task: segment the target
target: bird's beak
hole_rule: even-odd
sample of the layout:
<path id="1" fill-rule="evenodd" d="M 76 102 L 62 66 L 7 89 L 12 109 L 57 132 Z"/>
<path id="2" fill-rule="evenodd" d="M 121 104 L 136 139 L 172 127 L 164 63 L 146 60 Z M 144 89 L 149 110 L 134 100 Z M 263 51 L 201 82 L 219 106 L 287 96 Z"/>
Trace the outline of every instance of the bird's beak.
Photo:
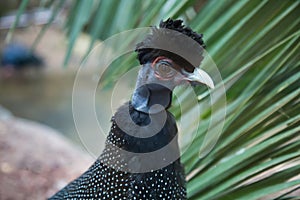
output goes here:
<path id="1" fill-rule="evenodd" d="M 211 88 L 212 89 L 214 88 L 214 84 L 212 79 L 211 78 L 205 71 L 198 68 L 195 68 L 193 73 L 188 73 L 190 72 L 183 71 L 183 73 L 185 77 L 184 79 L 192 83 L 193 84 L 204 84 Z"/>

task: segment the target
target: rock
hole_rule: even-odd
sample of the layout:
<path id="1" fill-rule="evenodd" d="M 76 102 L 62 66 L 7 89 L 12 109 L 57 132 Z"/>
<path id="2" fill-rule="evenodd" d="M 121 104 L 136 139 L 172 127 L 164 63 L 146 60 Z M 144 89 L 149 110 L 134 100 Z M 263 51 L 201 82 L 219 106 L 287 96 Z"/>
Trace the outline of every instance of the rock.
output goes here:
<path id="1" fill-rule="evenodd" d="M 14 117 L 5 109 L 0 107 L 0 200 L 17 199 L 45 199 L 50 196 L 63 187 L 70 181 L 74 179 L 85 171 L 92 163 L 92 157 L 81 151 L 76 146 L 72 144 L 58 132 L 44 125 L 31 121 Z"/>

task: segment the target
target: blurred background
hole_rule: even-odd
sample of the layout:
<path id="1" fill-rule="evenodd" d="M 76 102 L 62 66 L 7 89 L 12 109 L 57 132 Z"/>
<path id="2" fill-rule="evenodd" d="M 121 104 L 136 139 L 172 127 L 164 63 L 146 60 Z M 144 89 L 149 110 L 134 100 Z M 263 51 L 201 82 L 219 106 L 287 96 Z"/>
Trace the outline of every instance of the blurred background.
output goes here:
<path id="1" fill-rule="evenodd" d="M 97 70 L 102 67 L 100 56 L 101 50 L 89 54 L 94 47 L 115 34 L 135 28 L 158 25 L 160 21 L 169 18 L 179 18 L 199 33 L 203 33 L 208 53 L 218 68 L 225 85 L 227 102 L 227 115 L 221 136 L 213 150 L 203 157 L 199 157 L 199 150 L 213 114 L 218 116 L 218 112 L 211 113 L 209 93 L 205 88 L 195 88 L 202 114 L 196 120 L 201 120 L 201 128 L 184 128 L 180 141 L 187 150 L 181 156 L 186 168 L 189 199 L 286 199 L 300 197 L 300 69 L 299 54 L 300 19 L 299 14 L 300 2 L 295 0 L 280 1 L 274 0 L 242 0 L 238 1 L 230 0 L 223 1 L 213 0 L 156 0 L 150 1 L 128 0 L 87 0 L 83 1 L 67 0 L 1 0 L 0 5 L 0 131 L 0 199 L 45 199 L 89 167 L 95 158 L 88 152 L 78 136 L 73 120 L 72 107 L 72 92 L 76 73 L 85 57 L 84 67 L 89 66 L 79 92 L 79 104 L 83 114 L 86 106 L 86 94 L 90 80 L 97 80 Z M 113 88 L 122 75 L 138 65 L 134 53 L 117 59 L 104 73 L 96 93 L 96 105 L 97 115 L 104 133 L 108 133 L 111 117 L 115 107 L 111 108 L 111 101 Z M 129 99 L 134 83 L 135 74 L 130 74 L 132 81 L 124 82 L 120 91 L 124 91 L 115 102 L 116 107 Z M 178 120 L 187 116 L 193 107 L 188 105 L 181 110 L 175 100 L 172 111 Z M 190 92 L 179 88 L 178 92 L 187 103 Z M 101 152 L 104 141 L 94 141 L 94 150 Z M 115 48 L 125 48 L 133 39 L 129 38 Z M 223 109 L 221 96 L 214 104 L 219 110 Z M 195 138 L 188 137 L 189 134 L 196 134 Z M 212 126 L 218 126 L 223 122 L 217 122 Z M 191 146 L 184 146 L 192 141 Z M 205 69 L 210 70 L 209 63 Z M 215 89 L 221 88 L 221 83 Z"/>

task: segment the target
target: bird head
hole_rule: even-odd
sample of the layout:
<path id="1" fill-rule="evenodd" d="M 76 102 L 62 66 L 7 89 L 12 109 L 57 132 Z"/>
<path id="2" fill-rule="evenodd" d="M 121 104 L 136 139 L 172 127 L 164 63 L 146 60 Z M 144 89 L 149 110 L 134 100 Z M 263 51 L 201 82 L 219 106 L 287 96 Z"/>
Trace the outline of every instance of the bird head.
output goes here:
<path id="1" fill-rule="evenodd" d="M 169 19 L 160 23 L 159 27 L 152 27 L 152 32 L 141 42 L 136 45 L 136 50 L 140 64 L 144 66 L 140 69 L 135 92 L 133 96 L 133 104 L 136 109 L 144 112 L 148 112 L 150 106 L 154 104 L 159 104 L 166 108 L 168 108 L 170 104 L 170 96 L 174 88 L 179 85 L 188 83 L 194 85 L 192 86 L 203 84 L 213 89 L 214 85 L 213 82 L 209 75 L 199 67 L 203 59 L 203 54 L 205 45 L 202 39 L 203 35 L 195 32 L 190 28 L 182 24 L 183 20 L 175 20 Z"/>

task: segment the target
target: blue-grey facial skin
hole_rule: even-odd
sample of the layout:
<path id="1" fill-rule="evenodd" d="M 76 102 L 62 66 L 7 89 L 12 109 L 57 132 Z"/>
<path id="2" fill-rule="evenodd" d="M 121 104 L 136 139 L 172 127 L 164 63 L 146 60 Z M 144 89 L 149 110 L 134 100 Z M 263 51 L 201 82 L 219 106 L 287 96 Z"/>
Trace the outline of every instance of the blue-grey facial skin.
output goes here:
<path id="1" fill-rule="evenodd" d="M 183 80 L 184 76 L 180 73 L 179 72 L 173 77 L 169 79 L 166 79 L 158 78 L 152 66 L 152 63 L 148 63 L 142 66 L 139 72 L 136 88 L 141 86 L 145 84 L 156 84 L 161 85 L 172 90 Z"/>
<path id="2" fill-rule="evenodd" d="M 160 107 L 151 111 L 158 112 L 163 110 L 161 109 L 166 109 L 171 105 L 172 92 L 175 87 L 182 84 L 189 83 L 194 86 L 202 84 L 206 85 L 211 88 L 215 87 L 214 86 L 213 82 L 207 73 L 199 68 L 195 68 L 193 72 L 189 72 L 185 71 L 183 67 L 178 66 L 171 60 L 167 58 L 163 58 L 157 62 L 151 63 L 147 63 L 142 66 L 139 72 L 135 90 L 132 97 L 132 104 L 136 110 L 146 113 L 149 113 L 149 111 L 154 104 L 160 105 Z M 160 71 L 159 67 L 166 69 L 166 74 L 164 71 Z"/>
<path id="3" fill-rule="evenodd" d="M 159 77 L 155 71 L 153 67 L 152 63 L 147 63 L 140 69 L 136 86 L 135 90 L 132 97 L 132 102 L 135 109 L 145 113 L 149 113 L 150 108 L 155 104 L 161 105 L 161 109 L 156 110 L 156 113 L 162 109 L 167 109 L 170 105 L 172 96 L 172 92 L 175 87 L 181 83 L 184 77 L 181 73 L 174 73 L 174 76 L 167 79 L 163 77 Z"/>

